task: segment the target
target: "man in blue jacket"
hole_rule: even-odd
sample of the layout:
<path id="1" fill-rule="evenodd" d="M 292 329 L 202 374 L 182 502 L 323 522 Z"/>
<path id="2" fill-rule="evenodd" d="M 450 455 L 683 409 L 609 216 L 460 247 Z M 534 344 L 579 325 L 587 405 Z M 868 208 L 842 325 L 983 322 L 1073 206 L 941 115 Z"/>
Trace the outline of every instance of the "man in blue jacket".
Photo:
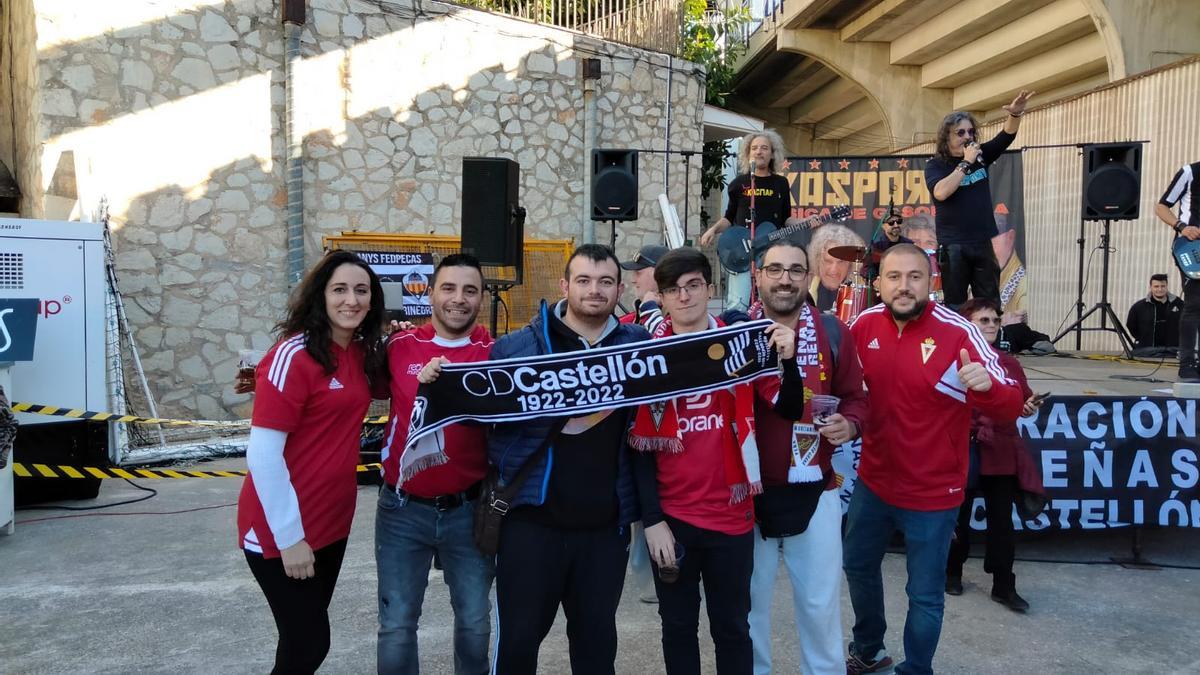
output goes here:
<path id="1" fill-rule="evenodd" d="M 550 630 L 561 604 L 566 617 L 571 667 L 573 674 L 613 674 L 617 643 L 615 616 L 624 580 L 630 541 L 629 525 L 640 517 L 639 493 L 656 489 L 653 453 L 633 453 L 625 442 L 633 408 L 619 408 L 567 420 L 543 454 L 535 456 L 543 441 L 561 425 L 551 418 L 494 425 L 488 440 L 489 462 L 498 468 L 503 482 L 508 484 L 527 461 L 536 462 L 506 517 L 498 545 L 496 582 L 498 630 L 494 672 L 503 675 L 535 675 L 540 644 Z M 622 289 L 619 262 L 609 247 L 588 243 L 573 251 L 560 284 L 564 299 L 551 306 L 543 302 L 539 313 L 525 328 L 496 340 L 490 357 L 498 359 L 584 350 L 645 340 L 649 336 L 641 326 L 619 323 L 612 313 Z"/>

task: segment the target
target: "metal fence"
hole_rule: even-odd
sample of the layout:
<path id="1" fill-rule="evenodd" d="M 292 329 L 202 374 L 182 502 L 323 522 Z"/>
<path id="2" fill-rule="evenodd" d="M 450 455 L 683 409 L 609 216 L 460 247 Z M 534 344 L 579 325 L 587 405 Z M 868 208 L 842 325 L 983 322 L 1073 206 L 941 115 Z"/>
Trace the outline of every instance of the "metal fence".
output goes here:
<path id="1" fill-rule="evenodd" d="M 682 10 L 681 0 L 465 0 L 464 4 L 523 19 L 587 33 L 604 39 L 664 53 L 678 55 Z"/>

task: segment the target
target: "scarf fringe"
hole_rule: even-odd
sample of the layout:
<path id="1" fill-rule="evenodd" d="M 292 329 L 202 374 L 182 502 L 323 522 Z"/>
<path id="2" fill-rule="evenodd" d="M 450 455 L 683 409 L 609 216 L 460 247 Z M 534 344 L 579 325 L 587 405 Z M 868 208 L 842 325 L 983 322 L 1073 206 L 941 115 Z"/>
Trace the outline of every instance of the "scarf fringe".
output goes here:
<path id="1" fill-rule="evenodd" d="M 441 451 L 440 451 L 414 459 L 406 465 L 402 458 L 401 465 L 402 468 L 400 485 L 412 478 L 417 474 L 428 469 L 448 463 L 449 459 L 447 455 Z"/>
<path id="2" fill-rule="evenodd" d="M 684 446 L 681 439 L 674 437 L 650 437 L 639 435 L 635 435 L 631 433 L 628 437 L 629 444 L 636 450 L 643 452 L 667 452 L 673 454 L 678 454 L 683 452 Z"/>
<path id="3" fill-rule="evenodd" d="M 806 466 L 791 466 L 788 471 L 788 475 L 787 479 L 788 483 L 809 483 L 821 481 L 824 476 L 820 466 L 811 464 Z"/>
<path id="4" fill-rule="evenodd" d="M 729 502 L 731 505 L 740 503 L 750 497 L 763 494 L 763 487 L 761 481 L 755 481 L 753 482 L 736 484 L 730 487 L 731 496 Z"/>

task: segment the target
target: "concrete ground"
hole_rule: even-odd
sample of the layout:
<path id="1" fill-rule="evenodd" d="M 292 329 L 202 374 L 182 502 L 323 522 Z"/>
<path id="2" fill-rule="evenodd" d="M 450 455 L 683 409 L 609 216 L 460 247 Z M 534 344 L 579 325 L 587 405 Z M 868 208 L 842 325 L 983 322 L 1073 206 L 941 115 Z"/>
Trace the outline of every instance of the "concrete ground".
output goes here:
<path id="1" fill-rule="evenodd" d="M 268 609 L 235 544 L 234 507 L 241 481 L 235 479 L 142 480 L 160 493 L 139 504 L 98 511 L 72 512 L 41 510 L 19 512 L 15 536 L 0 538 L 0 673 L 259 673 L 269 671 L 276 633 Z M 1189 569 L 1134 570 L 1115 566 L 1017 562 L 1018 588 L 1033 605 L 1028 615 L 1017 615 L 988 599 L 989 585 L 977 558 L 968 563 L 965 596 L 947 598 L 946 621 L 935 666 L 945 673 L 1200 673 L 1200 620 L 1200 571 Z M 375 573 L 373 552 L 374 488 L 363 487 L 345 564 L 332 606 L 333 646 L 322 673 L 367 673 L 375 669 Z M 639 601 L 637 590 L 628 586 L 619 613 L 620 649 L 616 672 L 646 674 L 663 672 L 656 607 Z M 1128 532 L 1042 536 L 1019 544 L 1018 556 L 1101 562 L 1128 552 Z M 452 620 L 446 588 L 434 572 L 427 595 L 420 641 L 423 673 L 452 673 Z M 1155 562 L 1200 566 L 1200 532 L 1164 530 L 1145 533 L 1146 556 Z M 774 614 L 774 651 L 779 673 L 799 672 L 787 582 L 782 574 Z M 885 560 L 890 650 L 900 652 L 905 558 L 890 553 Z M 562 617 L 542 647 L 540 673 L 570 672 Z M 120 480 L 107 480 L 96 503 L 112 502 L 142 495 Z M 705 673 L 715 672 L 707 628 L 702 626 Z M 242 459 L 203 464 L 203 468 L 241 468 Z M 848 636 L 852 615 L 843 591 L 843 620 Z"/>

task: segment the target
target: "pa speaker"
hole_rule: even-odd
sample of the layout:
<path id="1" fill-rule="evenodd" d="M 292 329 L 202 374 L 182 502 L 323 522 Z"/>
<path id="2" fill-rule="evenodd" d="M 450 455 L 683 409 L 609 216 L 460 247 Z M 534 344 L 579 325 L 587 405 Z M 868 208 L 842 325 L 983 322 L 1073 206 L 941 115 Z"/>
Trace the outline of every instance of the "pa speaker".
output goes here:
<path id="1" fill-rule="evenodd" d="M 509 158 L 463 157 L 461 245 L 463 252 L 476 256 L 482 265 L 521 268 L 523 263 L 523 240 L 524 218 L 519 216 L 518 194 L 519 165 Z"/>
<path id="2" fill-rule="evenodd" d="M 634 150 L 622 150 L 594 149 L 592 153 L 592 221 L 628 221 L 637 219 L 638 187 L 638 152 Z"/>
<path id="3" fill-rule="evenodd" d="M 1134 220 L 1139 217 L 1140 201 L 1140 180 L 1142 147 L 1140 143 L 1106 143 L 1083 145 L 1082 220 Z"/>

